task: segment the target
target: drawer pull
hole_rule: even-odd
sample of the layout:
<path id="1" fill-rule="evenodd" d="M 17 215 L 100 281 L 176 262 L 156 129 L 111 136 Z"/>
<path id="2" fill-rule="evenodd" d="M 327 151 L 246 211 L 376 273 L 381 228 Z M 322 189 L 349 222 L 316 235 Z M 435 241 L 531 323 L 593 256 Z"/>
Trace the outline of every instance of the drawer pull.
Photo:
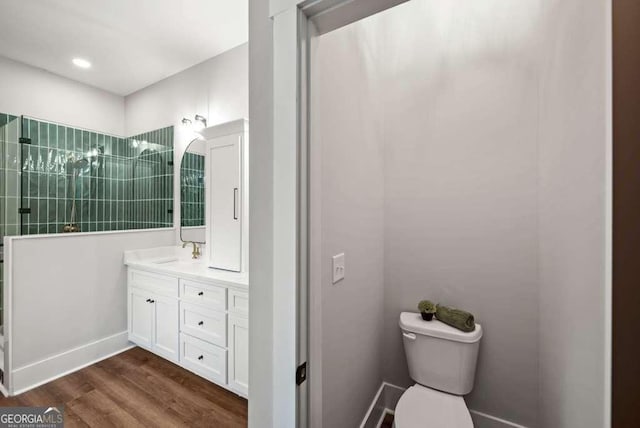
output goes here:
<path id="1" fill-rule="evenodd" d="M 200 355 L 198 358 L 198 360 L 203 360 L 204 356 L 203 358 L 203 355 Z"/>
<path id="2" fill-rule="evenodd" d="M 198 294 L 198 296 L 203 296 L 204 292 L 202 291 L 201 290 Z"/>
<path id="3" fill-rule="evenodd" d="M 155 300 L 149 300 L 149 303 L 155 303 Z"/>
<path id="4" fill-rule="evenodd" d="M 205 323 L 203 321 L 199 321 L 198 324 L 199 325 L 201 326 Z"/>
<path id="5" fill-rule="evenodd" d="M 151 302 L 151 299 L 146 299 L 146 302 L 149 303 Z"/>

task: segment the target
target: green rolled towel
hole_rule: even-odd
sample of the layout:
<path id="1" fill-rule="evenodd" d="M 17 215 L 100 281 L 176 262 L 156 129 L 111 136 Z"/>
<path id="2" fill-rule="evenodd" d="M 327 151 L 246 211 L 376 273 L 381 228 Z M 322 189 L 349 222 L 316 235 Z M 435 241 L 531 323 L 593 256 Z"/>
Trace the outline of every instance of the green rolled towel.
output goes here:
<path id="1" fill-rule="evenodd" d="M 446 324 L 465 332 L 471 332 L 475 330 L 475 324 L 474 317 L 471 313 L 461 310 L 449 307 L 438 305 L 436 312 L 436 318 Z"/>

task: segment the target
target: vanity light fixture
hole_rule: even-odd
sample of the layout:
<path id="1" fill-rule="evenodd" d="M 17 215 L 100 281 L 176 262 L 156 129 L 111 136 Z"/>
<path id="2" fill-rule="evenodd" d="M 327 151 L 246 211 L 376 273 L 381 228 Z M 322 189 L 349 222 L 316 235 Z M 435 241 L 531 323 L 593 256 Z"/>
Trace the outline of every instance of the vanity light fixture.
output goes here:
<path id="1" fill-rule="evenodd" d="M 91 62 L 85 59 L 81 58 L 74 58 L 73 57 L 72 62 L 75 66 L 80 68 L 85 69 L 91 68 Z"/>
<path id="2" fill-rule="evenodd" d="M 199 131 L 207 127 L 207 122 L 206 118 L 200 115 L 195 115 L 195 119 L 196 123 L 195 125 L 196 131 Z"/>

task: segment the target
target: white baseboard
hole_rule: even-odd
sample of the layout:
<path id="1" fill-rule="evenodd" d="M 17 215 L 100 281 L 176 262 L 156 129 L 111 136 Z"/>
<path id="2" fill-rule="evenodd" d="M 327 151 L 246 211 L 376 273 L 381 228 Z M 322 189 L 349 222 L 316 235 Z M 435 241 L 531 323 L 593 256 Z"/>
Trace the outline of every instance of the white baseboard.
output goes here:
<path id="1" fill-rule="evenodd" d="M 397 403 L 405 388 L 401 388 L 383 381 L 361 423 L 360 428 L 378 428 L 386 413 L 393 413 Z"/>
<path id="2" fill-rule="evenodd" d="M 128 341 L 128 335 L 125 331 L 113 335 L 27 365 L 15 369 L 12 373 L 12 385 L 9 394 L 13 396 L 17 395 L 88 366 L 129 349 L 135 346 Z"/>
<path id="3" fill-rule="evenodd" d="M 471 415 L 474 423 L 474 428 L 528 428 L 524 426 L 501 418 L 500 418 L 480 412 L 474 410 L 470 410 Z"/>
<path id="4" fill-rule="evenodd" d="M 385 413 L 393 413 L 396 406 L 402 394 L 407 389 L 385 382 L 383 382 L 375 396 L 359 428 L 375 428 L 379 426 Z M 522 425 L 494 416 L 470 409 L 470 411 L 474 424 L 474 428 L 528 428 Z"/>
<path id="5" fill-rule="evenodd" d="M 371 404 L 360 425 L 360 428 L 372 428 L 377 426 L 377 422 L 384 413 L 384 409 L 382 401 L 382 397 L 385 386 L 385 383 L 383 382 L 375 395 Z"/>

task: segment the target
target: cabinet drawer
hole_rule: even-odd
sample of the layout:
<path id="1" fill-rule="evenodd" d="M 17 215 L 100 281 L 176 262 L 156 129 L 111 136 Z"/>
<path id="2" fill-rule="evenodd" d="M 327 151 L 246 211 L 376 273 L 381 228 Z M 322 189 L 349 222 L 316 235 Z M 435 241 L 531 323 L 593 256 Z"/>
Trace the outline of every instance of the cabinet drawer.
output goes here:
<path id="1" fill-rule="evenodd" d="M 219 346 L 226 347 L 227 319 L 226 313 L 213 310 L 197 305 L 180 301 L 180 330 L 193 336 Z"/>
<path id="2" fill-rule="evenodd" d="M 131 269 L 128 270 L 128 283 L 129 287 L 134 287 L 148 290 L 171 297 L 178 297 L 178 278 Z"/>
<path id="3" fill-rule="evenodd" d="M 227 351 L 221 348 L 185 334 L 180 333 L 180 361 L 183 366 L 206 378 L 215 382 L 227 384 Z"/>
<path id="4" fill-rule="evenodd" d="M 239 315 L 248 316 L 249 310 L 249 294 L 245 292 L 229 289 L 229 311 Z"/>
<path id="5" fill-rule="evenodd" d="M 180 296 L 182 300 L 207 306 L 209 308 L 222 311 L 226 310 L 226 288 L 197 282 L 188 280 L 180 279 Z"/>

